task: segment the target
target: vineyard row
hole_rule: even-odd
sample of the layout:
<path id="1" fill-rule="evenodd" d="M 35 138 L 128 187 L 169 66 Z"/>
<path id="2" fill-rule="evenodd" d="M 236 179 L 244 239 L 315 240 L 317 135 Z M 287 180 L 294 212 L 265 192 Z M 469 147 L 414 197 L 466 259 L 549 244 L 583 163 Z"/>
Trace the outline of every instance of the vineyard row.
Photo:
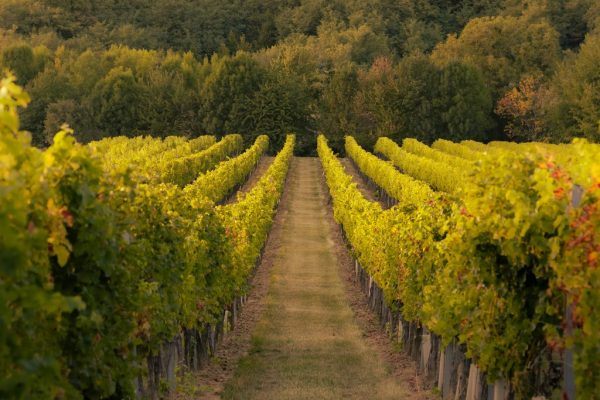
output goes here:
<path id="1" fill-rule="evenodd" d="M 364 174 L 399 200 L 399 205 L 387 210 L 363 197 L 329 147 L 324 136 L 319 136 L 318 149 L 332 198 L 335 218 L 342 226 L 356 258 L 381 289 L 389 307 L 399 311 L 404 320 L 423 326 L 440 337 L 444 346 L 458 342 L 490 381 L 501 380 L 508 382 L 517 399 L 543 394 L 548 396 L 562 382 L 552 381 L 553 371 L 562 370 L 561 358 L 573 353 L 578 397 L 594 399 L 600 391 L 600 271 L 600 190 L 598 169 L 589 168 L 598 154 L 596 145 L 579 142 L 569 145 L 569 152 L 581 162 L 564 165 L 549 160 L 545 151 L 495 152 L 478 159 L 470 170 L 458 174 L 448 164 L 423 157 L 417 158 L 388 139 L 380 139 L 375 150 L 388 158 L 404 173 L 438 188 L 453 184 L 452 197 L 440 193 L 422 196 L 422 182 L 413 181 L 390 170 L 389 163 L 363 150 L 349 137 L 346 142 L 347 152 Z"/>
<path id="2" fill-rule="evenodd" d="M 28 134 L 19 131 L 17 108 L 27 104 L 27 96 L 9 80 L 5 80 L 0 95 L 0 189 L 2 200 L 0 215 L 0 319 L 3 324 L 0 335 L 0 370 L 6 371 L 0 382 L 0 398 L 132 398 L 146 387 L 140 381 L 160 390 L 160 382 L 153 381 L 152 367 L 162 355 L 165 344 L 184 337 L 186 350 L 191 332 L 197 332 L 199 352 L 205 352 L 223 319 L 223 315 L 247 289 L 247 281 L 265 243 L 283 187 L 295 144 L 295 136 L 289 136 L 283 148 L 254 187 L 236 202 L 216 207 L 215 202 L 227 195 L 249 175 L 268 145 L 267 137 L 261 137 L 238 159 L 226 160 L 227 155 L 237 152 L 242 144 L 238 136 L 228 136 L 217 143 L 210 137 L 193 141 L 121 139 L 121 158 L 134 157 L 137 152 L 155 155 L 156 170 L 167 171 L 158 182 L 147 178 L 144 167 L 122 168 L 115 150 L 110 162 L 101 158 L 103 143 L 87 146 L 78 145 L 68 130 L 58 133 L 50 147 L 43 151 L 30 146 Z M 183 190 L 183 183 L 195 181 L 198 188 Z M 234 169 L 234 173 L 218 187 L 217 180 Z M 163 160 L 160 156 L 170 152 L 179 154 Z"/>

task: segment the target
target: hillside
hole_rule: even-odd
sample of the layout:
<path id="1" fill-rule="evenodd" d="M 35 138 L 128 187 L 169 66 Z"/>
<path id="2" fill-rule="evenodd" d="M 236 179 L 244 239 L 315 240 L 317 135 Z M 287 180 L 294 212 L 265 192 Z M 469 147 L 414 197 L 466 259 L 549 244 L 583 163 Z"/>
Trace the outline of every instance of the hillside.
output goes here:
<path id="1" fill-rule="evenodd" d="M 33 133 L 34 143 L 41 147 L 51 142 L 53 135 L 65 121 L 74 128 L 78 139 L 85 142 L 107 136 L 149 134 L 154 136 L 241 133 L 249 144 L 259 134 L 268 134 L 273 142 L 283 144 L 282 132 L 297 132 L 300 153 L 314 153 L 316 131 L 333 136 L 332 145 L 341 152 L 343 135 L 350 132 L 369 147 L 379 136 L 412 137 L 430 143 L 439 138 L 454 140 L 539 140 L 559 143 L 581 135 L 595 141 L 599 138 L 600 104 L 596 99 L 600 44 L 597 27 L 600 8 L 594 0 L 470 1 L 324 1 L 320 0 L 282 1 L 147 0 L 123 1 L 4 0 L 0 6 L 0 41 L 1 65 L 14 71 L 34 100 L 22 114 L 23 127 Z"/>

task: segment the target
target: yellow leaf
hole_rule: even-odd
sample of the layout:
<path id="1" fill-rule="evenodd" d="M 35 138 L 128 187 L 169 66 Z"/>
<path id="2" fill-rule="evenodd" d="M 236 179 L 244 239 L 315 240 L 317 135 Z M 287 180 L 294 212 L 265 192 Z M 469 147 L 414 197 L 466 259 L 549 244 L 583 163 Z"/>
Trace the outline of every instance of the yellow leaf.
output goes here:
<path id="1" fill-rule="evenodd" d="M 70 254 L 69 250 L 65 247 L 61 245 L 57 245 L 59 246 L 55 246 L 54 251 L 55 255 L 57 256 L 58 262 L 61 267 L 64 267 L 66 264 L 70 255 Z"/>

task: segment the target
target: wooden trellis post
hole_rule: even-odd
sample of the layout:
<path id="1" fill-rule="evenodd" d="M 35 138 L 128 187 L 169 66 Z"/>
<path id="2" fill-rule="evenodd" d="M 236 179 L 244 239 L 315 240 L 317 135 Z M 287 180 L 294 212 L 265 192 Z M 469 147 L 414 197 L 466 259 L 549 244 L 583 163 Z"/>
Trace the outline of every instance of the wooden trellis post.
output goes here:
<path id="1" fill-rule="evenodd" d="M 574 366 L 573 364 L 574 358 L 572 349 L 566 348 L 564 355 L 563 373 L 564 377 L 564 392 L 565 400 L 576 400 L 576 390 Z M 565 318 L 566 322 L 565 327 L 565 336 L 571 336 L 573 332 L 573 305 L 567 296 L 567 299 L 565 309 Z M 584 191 L 582 187 L 578 185 L 574 185 L 572 195 L 572 200 L 571 204 L 574 209 L 580 206 Z"/>

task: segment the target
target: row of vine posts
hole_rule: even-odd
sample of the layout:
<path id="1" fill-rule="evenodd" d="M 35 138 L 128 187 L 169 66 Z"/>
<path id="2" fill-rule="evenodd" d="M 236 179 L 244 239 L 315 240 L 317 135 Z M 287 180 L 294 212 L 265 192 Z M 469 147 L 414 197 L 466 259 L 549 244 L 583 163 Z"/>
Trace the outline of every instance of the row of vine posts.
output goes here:
<path id="1" fill-rule="evenodd" d="M 400 304 L 396 304 L 393 310 L 389 307 L 382 290 L 355 258 L 354 267 L 355 279 L 368 299 L 369 308 L 378 316 L 381 327 L 401 345 L 403 350 L 415 363 L 420 376 L 428 388 L 436 388 L 443 400 L 512 400 L 515 396 L 509 384 L 501 379 L 493 383 L 488 383 L 485 374 L 481 372 L 476 363 L 466 357 L 466 347 L 455 339 L 443 349 L 441 338 L 417 322 L 405 321 L 399 312 Z M 542 372 L 535 374 L 538 387 L 556 386 L 556 383 L 562 381 L 563 400 L 576 400 L 575 375 L 573 365 L 573 352 L 569 348 L 562 354 L 551 354 L 550 357 L 563 358 L 562 377 L 545 376 Z M 391 208 L 398 202 L 368 177 L 354 164 L 353 160 L 348 158 L 369 189 L 375 192 L 380 203 L 386 208 Z M 572 307 L 567 305 L 565 311 L 566 321 L 565 334 L 570 335 L 573 328 L 572 317 Z M 579 207 L 583 193 L 582 187 L 574 186 L 572 207 Z M 347 247 L 352 248 L 341 225 L 340 230 Z M 534 399 L 540 400 L 545 398 L 541 396 Z"/>
<path id="2" fill-rule="evenodd" d="M 225 336 L 237 326 L 239 315 L 248 298 L 247 293 L 235 298 L 233 302 L 224 308 L 215 324 L 205 324 L 199 329 L 183 329 L 173 340 L 162 343 L 157 355 L 148 355 L 143 373 L 139 375 L 135 383 L 136 391 L 138 399 L 147 399 L 154 400 L 168 398 L 176 392 L 178 376 L 181 376 L 187 372 L 194 373 L 205 367 L 215 355 L 219 344 Z M 236 194 L 243 185 L 242 183 L 231 190 L 230 194 L 218 204 L 223 205 L 235 199 Z M 254 267 L 254 273 L 262 261 L 265 249 L 264 245 Z M 252 176 L 258 167 L 260 160 L 248 175 Z M 250 281 L 255 273 L 249 277 Z"/>

